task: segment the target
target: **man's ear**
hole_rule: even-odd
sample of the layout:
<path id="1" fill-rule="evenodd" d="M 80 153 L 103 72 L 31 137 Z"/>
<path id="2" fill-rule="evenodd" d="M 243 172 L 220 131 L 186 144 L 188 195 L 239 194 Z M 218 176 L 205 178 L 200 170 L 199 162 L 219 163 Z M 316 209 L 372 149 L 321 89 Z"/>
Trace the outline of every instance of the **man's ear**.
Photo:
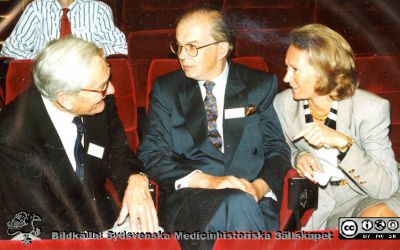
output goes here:
<path id="1" fill-rule="evenodd" d="M 229 43 L 227 42 L 220 42 L 218 45 L 218 59 L 222 59 L 226 58 L 229 52 Z"/>
<path id="2" fill-rule="evenodd" d="M 57 103 L 67 110 L 70 111 L 73 107 L 71 97 L 72 96 L 68 94 L 63 92 L 58 92 L 56 96 Z"/>

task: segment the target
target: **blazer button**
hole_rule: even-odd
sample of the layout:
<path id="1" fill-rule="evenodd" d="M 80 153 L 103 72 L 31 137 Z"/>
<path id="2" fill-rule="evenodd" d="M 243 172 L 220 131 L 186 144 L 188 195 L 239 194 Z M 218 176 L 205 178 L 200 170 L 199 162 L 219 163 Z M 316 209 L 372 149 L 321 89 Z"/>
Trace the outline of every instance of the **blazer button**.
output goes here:
<path id="1" fill-rule="evenodd" d="M 351 169 L 349 172 L 349 174 L 351 174 L 355 172 L 355 169 Z"/>
<path id="2" fill-rule="evenodd" d="M 358 180 L 360 177 L 359 175 L 355 176 L 354 175 L 354 179 Z"/>
<path id="3" fill-rule="evenodd" d="M 258 153 L 258 149 L 256 148 L 254 148 L 252 152 L 254 156 L 255 155 Z"/>
<path id="4" fill-rule="evenodd" d="M 360 184 L 362 184 L 362 185 L 366 183 L 366 181 L 361 181 Z"/>

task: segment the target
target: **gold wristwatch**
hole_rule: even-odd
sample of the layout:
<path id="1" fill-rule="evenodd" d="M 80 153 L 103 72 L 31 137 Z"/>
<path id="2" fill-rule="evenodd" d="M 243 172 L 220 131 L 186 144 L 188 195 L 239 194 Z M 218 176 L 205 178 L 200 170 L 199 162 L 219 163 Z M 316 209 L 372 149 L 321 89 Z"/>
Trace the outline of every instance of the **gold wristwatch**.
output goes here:
<path id="1" fill-rule="evenodd" d="M 341 147 L 337 147 L 338 150 L 342 153 L 346 152 L 349 148 L 353 145 L 354 141 L 352 138 L 346 135 L 345 135 L 347 140 L 347 144 Z"/>

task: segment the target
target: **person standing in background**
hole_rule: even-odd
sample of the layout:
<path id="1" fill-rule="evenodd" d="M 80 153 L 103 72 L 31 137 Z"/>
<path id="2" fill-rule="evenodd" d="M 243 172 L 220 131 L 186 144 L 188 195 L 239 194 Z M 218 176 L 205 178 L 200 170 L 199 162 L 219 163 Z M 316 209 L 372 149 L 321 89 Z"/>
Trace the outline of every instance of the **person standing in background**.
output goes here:
<path id="1" fill-rule="evenodd" d="M 116 54 L 127 54 L 127 43 L 125 35 L 114 24 L 111 8 L 102 2 L 94 0 L 35 0 L 27 6 L 20 19 L 11 34 L 6 40 L 0 53 L 0 56 L 16 58 L 17 59 L 33 59 L 40 50 L 50 41 L 71 34 L 86 41 L 95 43 L 98 47 L 103 49 L 105 56 Z"/>

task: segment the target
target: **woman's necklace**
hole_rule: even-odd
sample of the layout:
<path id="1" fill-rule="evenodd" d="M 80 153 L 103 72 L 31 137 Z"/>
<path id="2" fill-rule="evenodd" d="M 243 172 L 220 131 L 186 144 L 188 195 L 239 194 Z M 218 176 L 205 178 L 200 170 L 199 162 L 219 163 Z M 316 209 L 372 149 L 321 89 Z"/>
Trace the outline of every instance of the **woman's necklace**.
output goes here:
<path id="1" fill-rule="evenodd" d="M 314 112 L 313 111 L 310 106 L 310 113 L 313 119 L 320 121 L 325 121 L 327 118 L 329 114 L 329 112 L 325 114 L 323 114 L 321 115 Z"/>

